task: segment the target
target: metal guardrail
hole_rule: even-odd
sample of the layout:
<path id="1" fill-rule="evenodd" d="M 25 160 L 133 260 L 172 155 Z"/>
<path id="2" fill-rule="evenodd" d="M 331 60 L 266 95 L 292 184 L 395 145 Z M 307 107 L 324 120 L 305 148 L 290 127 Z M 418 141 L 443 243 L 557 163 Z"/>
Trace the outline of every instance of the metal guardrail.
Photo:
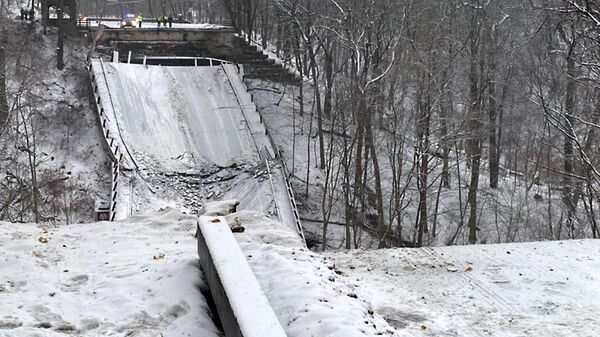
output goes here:
<path id="1" fill-rule="evenodd" d="M 132 56 L 132 52 L 130 50 L 128 56 L 127 60 L 127 64 L 132 63 L 131 60 L 142 60 L 142 65 L 146 65 L 147 61 L 174 60 L 194 60 L 194 66 L 198 66 L 198 61 L 208 61 L 210 66 L 216 66 L 226 64 L 232 64 L 231 61 L 215 58 L 209 57 L 198 57 L 176 56 L 145 56 L 147 55 L 141 56 Z"/>
<path id="2" fill-rule="evenodd" d="M 120 151 L 117 143 L 110 133 L 110 130 L 107 125 L 109 121 L 104 109 L 98 89 L 98 85 L 96 77 L 93 71 L 92 63 L 88 62 L 86 66 L 89 75 L 97 113 L 102 131 L 104 142 L 108 148 L 111 161 L 111 189 L 109 205 L 110 212 L 109 217 L 109 221 L 114 221 L 116 214 L 116 208 L 118 196 L 118 181 L 120 173 L 120 162 L 124 156 Z"/>
<path id="3" fill-rule="evenodd" d="M 282 165 L 282 172 L 286 186 L 290 203 L 291 203 L 295 224 L 299 234 L 302 238 L 303 242 L 306 242 L 297 205 L 294 193 L 293 188 L 289 180 L 289 172 L 285 163 L 278 151 L 280 161 Z"/>

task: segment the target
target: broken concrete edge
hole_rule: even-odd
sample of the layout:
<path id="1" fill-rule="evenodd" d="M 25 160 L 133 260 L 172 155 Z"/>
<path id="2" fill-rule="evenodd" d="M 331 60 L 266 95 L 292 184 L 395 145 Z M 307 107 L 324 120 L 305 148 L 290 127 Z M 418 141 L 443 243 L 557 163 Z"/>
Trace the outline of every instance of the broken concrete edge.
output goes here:
<path id="1" fill-rule="evenodd" d="M 197 236 L 199 258 L 210 290 L 215 301 L 218 312 L 226 337 L 285 337 L 286 335 L 248 263 L 225 218 L 221 216 L 199 216 L 197 223 L 198 227 Z"/>

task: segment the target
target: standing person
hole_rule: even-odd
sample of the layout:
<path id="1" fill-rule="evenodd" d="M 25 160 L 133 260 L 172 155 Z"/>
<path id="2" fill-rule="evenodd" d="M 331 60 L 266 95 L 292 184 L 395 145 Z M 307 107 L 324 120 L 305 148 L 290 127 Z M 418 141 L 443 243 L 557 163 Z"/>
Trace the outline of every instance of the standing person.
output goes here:
<path id="1" fill-rule="evenodd" d="M 33 22 L 35 18 L 35 13 L 33 8 L 32 7 L 29 11 L 29 20 Z"/>
<path id="2" fill-rule="evenodd" d="M 142 25 L 143 17 L 141 13 L 139 13 L 137 17 L 138 27 L 141 28 L 142 28 Z"/>
<path id="3" fill-rule="evenodd" d="M 173 19 L 171 14 L 170 16 L 169 14 L 168 19 L 169 28 L 172 28 Z"/>
<path id="4" fill-rule="evenodd" d="M 23 8 L 21 8 L 20 12 L 21 16 L 20 17 L 21 21 L 24 21 L 26 16 L 26 10 Z"/>
<path id="5" fill-rule="evenodd" d="M 167 25 L 167 16 L 162 16 L 163 24 L 163 25 L 166 29 Z"/>

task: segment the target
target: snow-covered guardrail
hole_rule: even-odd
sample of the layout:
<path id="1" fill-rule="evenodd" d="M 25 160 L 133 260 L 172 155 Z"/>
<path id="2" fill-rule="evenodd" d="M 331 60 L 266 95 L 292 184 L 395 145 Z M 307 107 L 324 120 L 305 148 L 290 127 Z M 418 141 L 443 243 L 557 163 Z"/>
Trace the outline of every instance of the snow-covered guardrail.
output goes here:
<path id="1" fill-rule="evenodd" d="M 212 66 L 224 64 L 230 64 L 233 62 L 226 60 L 217 58 L 207 57 L 199 57 L 177 56 L 148 56 L 144 55 L 142 59 L 144 66 L 147 61 L 162 60 L 187 60 L 194 61 L 194 66 L 198 66 L 198 61 L 208 61 L 208 66 Z M 128 63 L 131 63 L 132 54 L 130 50 L 127 64 Z"/>
<path id="2" fill-rule="evenodd" d="M 298 232 L 302 238 L 303 242 L 306 242 L 298 210 L 297 205 L 294 194 L 293 188 L 289 180 L 289 172 L 285 163 L 284 159 L 279 154 L 280 161 L 282 166 L 281 168 L 282 174 L 284 178 L 284 181 L 288 195 L 289 201 L 291 205 L 294 218 L 295 225 Z"/>
<path id="3" fill-rule="evenodd" d="M 227 222 L 224 217 L 202 216 L 198 220 L 198 229 L 197 234 L 200 262 L 215 302 L 225 335 L 229 337 L 285 337 L 286 335 L 249 265 L 234 236 Z"/>
<path id="4" fill-rule="evenodd" d="M 101 127 L 104 141 L 109 150 L 109 154 L 111 159 L 111 188 L 109 205 L 110 209 L 110 213 L 109 217 L 110 221 L 114 221 L 116 213 L 116 209 L 118 194 L 118 183 L 120 162 L 123 156 L 119 149 L 118 143 L 112 136 L 108 127 L 108 121 L 98 88 L 98 83 L 95 75 L 93 71 L 92 63 L 90 61 L 86 66 L 89 75 L 96 109 L 99 118 L 99 122 Z"/>

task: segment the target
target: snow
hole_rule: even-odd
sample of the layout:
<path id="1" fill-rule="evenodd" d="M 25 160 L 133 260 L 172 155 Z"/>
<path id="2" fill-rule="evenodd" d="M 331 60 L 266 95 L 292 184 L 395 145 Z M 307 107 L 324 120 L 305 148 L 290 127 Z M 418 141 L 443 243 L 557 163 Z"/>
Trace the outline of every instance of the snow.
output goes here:
<path id="1" fill-rule="evenodd" d="M 232 199 L 224 200 L 209 203 L 204 205 L 202 215 L 207 216 L 223 216 L 235 212 L 240 203 L 238 200 Z"/>
<path id="2" fill-rule="evenodd" d="M 123 129 L 127 130 L 127 136 L 123 139 L 129 148 L 152 155 L 162 163 L 169 163 L 172 168 L 182 164 L 178 158 L 185 158 L 188 166 L 196 166 L 201 162 L 210 162 L 223 167 L 239 161 L 257 161 L 252 136 L 244 126 L 244 119 L 238 105 L 230 105 L 237 100 L 222 67 L 167 67 L 112 63 L 105 63 L 104 67 L 111 93 L 113 106 Z M 190 157 L 182 157 L 188 153 Z"/>
<path id="3" fill-rule="evenodd" d="M 370 299 L 376 311 L 408 336 L 597 336 L 600 331 L 600 290 L 598 286 L 600 279 L 600 240 L 595 240 L 568 241 L 447 247 L 439 248 L 405 249 L 391 249 L 371 251 L 353 251 L 327 254 L 327 260 L 340 272 L 342 280 L 352 285 L 354 291 L 361 297 Z"/>
<path id="4" fill-rule="evenodd" d="M 207 304 L 198 289 L 204 286 L 197 260 L 196 243 L 194 236 L 196 218 L 170 209 L 148 215 L 131 218 L 124 222 L 104 222 L 53 227 L 49 225 L 0 223 L 0 324 L 0 337 L 40 336 L 181 336 L 218 336 L 218 332 L 209 316 Z"/>
<path id="5" fill-rule="evenodd" d="M 234 234 L 260 285 L 288 336 L 524 336 L 596 336 L 600 328 L 600 290 L 597 286 L 600 275 L 600 240 L 591 240 L 366 251 L 358 250 L 320 255 L 307 250 L 294 231 L 254 211 L 241 211 L 224 217 L 230 225 L 245 227 L 244 232 Z M 209 317 L 207 306 L 197 288 L 204 286 L 198 269 L 194 233 L 196 218 L 168 208 L 150 215 L 134 217 L 122 222 L 105 222 L 54 227 L 49 225 L 0 223 L 0 335 L 4 337 L 29 336 L 108 336 L 113 335 L 162 336 L 218 336 L 217 331 Z"/>
<path id="6" fill-rule="evenodd" d="M 374 313 L 366 298 L 357 298 L 353 289 L 343 282 L 339 282 L 339 277 L 323 257 L 308 250 L 293 229 L 253 211 L 241 211 L 224 217 L 230 225 L 243 226 L 245 231 L 234 234 L 243 252 L 284 329 L 289 337 L 301 337 L 316 336 L 341 337 L 393 335 L 394 329 L 380 316 Z"/>
<path id="7" fill-rule="evenodd" d="M 308 250 L 295 231 L 264 214 L 273 214 L 274 201 L 283 202 L 283 182 L 270 186 L 264 164 L 258 162 L 258 151 L 265 153 L 265 138 L 253 103 L 235 72 L 229 76 L 234 80 L 228 84 L 223 68 L 173 68 L 105 63 L 116 109 L 105 106 L 113 135 L 121 133 L 132 155 L 122 173 L 123 213 L 155 212 L 116 222 L 66 225 L 0 223 L 0 336 L 170 336 L 219 336 L 208 314 L 208 306 L 197 288 L 205 288 L 198 266 L 194 230 L 197 219 L 174 209 L 198 209 L 208 200 L 222 199 L 220 213 L 230 212 L 233 198 L 240 201 L 238 212 L 226 216 L 228 223 L 246 228 L 244 232 L 234 234 L 259 283 L 288 336 L 534 336 L 597 336 L 600 330 L 599 241 L 590 240 L 434 248 L 336 252 L 319 255 Z M 68 63 L 74 65 L 63 72 L 53 71 L 53 29 L 48 37 L 39 36 L 41 88 L 49 108 L 68 95 L 83 102 L 81 122 L 74 124 L 72 109 L 42 110 L 47 117 L 57 121 L 44 132 L 41 145 L 53 158 L 43 168 L 71 172 L 73 190 L 89 185 L 94 194 L 103 194 L 108 170 L 95 118 L 85 99 L 79 65 L 85 52 L 77 43 L 66 49 Z M 317 161 L 316 139 L 309 136 L 310 112 L 301 117 L 292 113 L 297 109 L 294 88 L 275 87 L 271 82 L 252 81 L 252 89 L 276 143 L 285 150 L 284 155 L 299 184 L 310 166 L 311 202 L 321 199 L 314 193 L 324 181 L 320 171 L 312 167 Z M 528 223 L 514 209 L 529 199 L 523 182 L 515 177 L 502 180 L 498 191 L 502 205 L 484 202 L 492 197 L 483 192 L 482 238 L 487 238 L 494 223 L 489 211 L 493 206 L 500 218 L 497 240 L 509 240 L 502 218 L 510 225 Z M 459 205 L 454 191 L 442 191 L 439 235 L 430 244 L 441 244 L 454 230 Z M 548 226 L 540 210 L 553 205 L 541 203 L 525 210 L 543 226 Z M 548 236 L 527 230 L 511 240 Z M 104 105 L 109 103 L 107 86 L 99 85 Z M 75 219 L 86 218 L 83 207 L 74 207 Z M 381 162 L 384 180 L 390 175 L 385 161 Z M 414 208 L 407 208 L 406 218 L 413 219 Z M 281 106 L 274 104 L 284 92 Z M 52 134 L 68 135 L 57 140 Z M 169 204 L 175 208 L 157 211 Z M 334 209 L 333 220 L 340 220 Z M 342 225 L 334 230 L 343 234 Z"/>
<path id="8" fill-rule="evenodd" d="M 88 101 L 88 80 L 83 65 L 86 53 L 85 40 L 74 36 L 65 41 L 65 69 L 61 71 L 55 69 L 56 30 L 51 26 L 45 36 L 41 25 L 28 30 L 29 24 L 18 21 L 6 26 L 8 39 L 7 56 L 7 78 L 8 90 L 7 97 L 10 103 L 20 96 L 24 105 L 32 107 L 30 125 L 36 140 L 37 180 L 41 195 L 40 212 L 50 221 L 67 224 L 94 221 L 94 202 L 99 199 L 108 200 L 110 192 L 110 167 L 95 113 Z M 29 185 L 30 177 L 23 172 L 29 172 L 27 153 L 18 150 L 26 141 L 20 135 L 23 131 L 21 124 L 17 133 L 16 108 L 7 131 L 0 136 L 0 153 L 4 154 L 0 163 L 0 180 L 5 181 L 12 175 L 24 180 Z M 4 215 L 7 220 L 30 221 L 34 218 L 32 214 L 25 214 L 22 220 L 20 215 L 22 206 L 15 202 Z M 16 3 L 11 3 L 10 10 L 18 15 L 20 9 Z M 10 193 L 0 193 L 1 204 Z M 2 191 L 17 189 L 18 185 L 13 185 Z M 16 144 L 17 139 L 21 139 L 20 144 Z"/>

